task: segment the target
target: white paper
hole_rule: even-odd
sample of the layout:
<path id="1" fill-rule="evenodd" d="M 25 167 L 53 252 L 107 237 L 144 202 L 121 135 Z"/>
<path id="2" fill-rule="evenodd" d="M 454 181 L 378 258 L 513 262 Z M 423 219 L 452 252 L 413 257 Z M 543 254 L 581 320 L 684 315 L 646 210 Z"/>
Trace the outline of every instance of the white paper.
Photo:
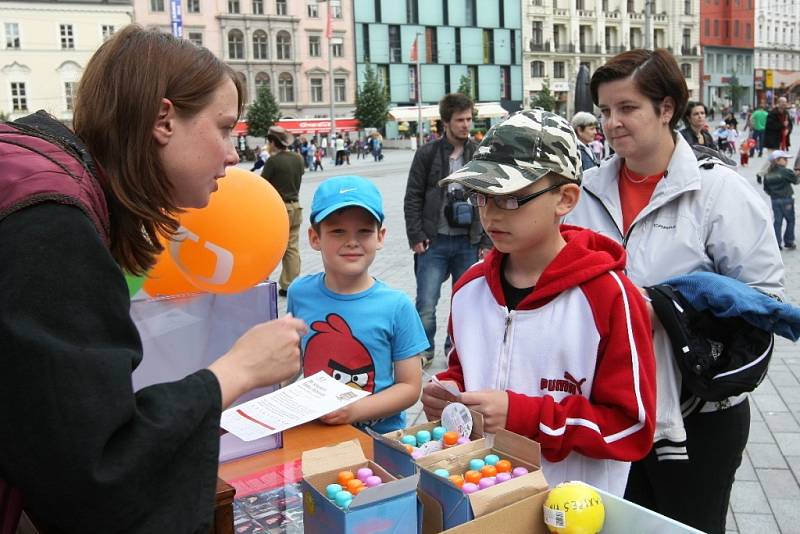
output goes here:
<path id="1" fill-rule="evenodd" d="M 441 381 L 434 375 L 431 380 L 436 385 L 453 395 L 457 400 L 460 399 L 461 393 L 456 386 L 450 383 L 446 383 Z"/>
<path id="2" fill-rule="evenodd" d="M 333 378 L 321 370 L 314 375 L 300 380 L 286 387 L 224 411 L 221 417 L 221 427 L 244 441 L 250 441 L 271 435 L 318 418 L 350 404 L 368 395 L 369 392 L 352 388 Z"/>

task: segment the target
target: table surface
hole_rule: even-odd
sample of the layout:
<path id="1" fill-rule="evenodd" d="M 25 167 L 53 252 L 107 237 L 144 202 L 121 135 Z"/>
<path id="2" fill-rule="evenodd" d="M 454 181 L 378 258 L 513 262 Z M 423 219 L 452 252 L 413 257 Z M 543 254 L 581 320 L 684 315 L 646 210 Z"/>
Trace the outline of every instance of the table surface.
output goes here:
<path id="1" fill-rule="evenodd" d="M 283 433 L 283 448 L 258 454 L 220 464 L 219 471 L 219 477 L 228 481 L 274 466 L 283 464 L 300 458 L 305 451 L 336 444 L 340 442 L 356 439 L 360 441 L 364 454 L 369 458 L 373 458 L 372 438 L 365 433 L 349 425 L 330 426 L 317 421 L 313 421 L 288 430 Z"/>

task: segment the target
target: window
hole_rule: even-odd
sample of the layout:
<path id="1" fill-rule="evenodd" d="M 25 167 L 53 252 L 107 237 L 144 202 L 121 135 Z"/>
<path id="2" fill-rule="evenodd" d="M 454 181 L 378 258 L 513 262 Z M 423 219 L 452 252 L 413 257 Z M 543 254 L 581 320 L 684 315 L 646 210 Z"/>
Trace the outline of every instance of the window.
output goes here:
<path id="1" fill-rule="evenodd" d="M 714 30 L 714 37 L 719 37 L 719 20 L 717 19 L 715 19 L 713 24 Z"/>
<path id="2" fill-rule="evenodd" d="M 344 102 L 347 100 L 346 95 L 346 79 L 342 78 L 336 78 L 334 81 L 334 93 L 336 102 Z"/>
<path id="3" fill-rule="evenodd" d="M 282 60 L 287 60 L 291 59 L 291 38 L 288 32 L 284 31 L 280 31 L 277 35 L 277 59 Z"/>
<path id="4" fill-rule="evenodd" d="M 565 63 L 562 61 L 555 61 L 553 64 L 553 77 L 559 79 L 563 79 L 565 76 Z"/>
<path id="5" fill-rule="evenodd" d="M 153 12 L 161 12 L 165 11 L 164 2 L 164 0 L 150 0 L 150 10 Z"/>
<path id="6" fill-rule="evenodd" d="M 406 0 L 406 24 L 418 24 L 418 4 L 417 0 Z"/>
<path id="7" fill-rule="evenodd" d="M 266 33 L 262 30 L 257 30 L 253 35 L 253 53 L 254 59 L 264 60 L 268 59 L 268 37 Z"/>
<path id="8" fill-rule="evenodd" d="M 200 13 L 200 0 L 187 0 L 187 12 L 190 13 Z"/>
<path id="9" fill-rule="evenodd" d="M 62 24 L 59 27 L 60 31 L 61 49 L 75 49 L 74 41 L 73 26 L 70 24 Z"/>
<path id="10" fill-rule="evenodd" d="M 12 107 L 12 111 L 18 112 L 19 111 L 27 111 L 28 109 L 27 103 L 26 84 L 23 82 L 11 82 Z"/>
<path id="11" fill-rule="evenodd" d="M 532 21 L 532 35 L 531 42 L 533 46 L 541 46 L 543 42 L 543 22 L 539 21 Z"/>
<path id="12" fill-rule="evenodd" d="M 400 37 L 400 27 L 396 25 L 391 25 L 388 27 L 389 45 L 389 53 L 390 51 L 389 59 L 391 63 L 398 63 L 402 62 L 402 55 Z"/>
<path id="13" fill-rule="evenodd" d="M 510 82 L 511 78 L 509 66 L 500 66 L 500 90 L 501 98 L 508 100 L 512 99 L 511 98 L 511 86 Z"/>
<path id="14" fill-rule="evenodd" d="M 635 10 L 635 5 L 634 0 L 627 0 L 627 12 L 629 13 L 633 13 Z"/>
<path id="15" fill-rule="evenodd" d="M 74 98 L 76 86 L 76 82 L 72 81 L 70 82 L 65 82 L 64 84 L 65 106 L 66 111 L 74 111 Z"/>
<path id="16" fill-rule="evenodd" d="M 244 37 L 241 31 L 235 29 L 228 32 L 228 51 L 229 59 L 244 59 Z"/>
<path id="17" fill-rule="evenodd" d="M 489 29 L 483 29 L 483 64 L 494 64 L 494 52 L 493 31 Z"/>
<path id="18" fill-rule="evenodd" d="M 203 36 L 202 32 L 188 32 L 188 40 L 197 46 L 202 47 L 203 45 Z"/>
<path id="19" fill-rule="evenodd" d="M 409 90 L 409 94 L 410 100 L 414 102 L 418 102 L 417 95 L 417 71 L 416 69 L 417 65 L 409 65 L 408 70 Z"/>
<path id="20" fill-rule="evenodd" d="M 684 14 L 687 15 L 691 15 L 692 13 L 692 4 L 691 0 L 684 0 Z"/>
<path id="21" fill-rule="evenodd" d="M 333 57 L 343 57 L 343 44 L 340 39 L 338 42 L 334 42 L 331 46 L 332 52 Z"/>
<path id="22" fill-rule="evenodd" d="M 710 36 L 710 20 L 711 19 L 707 18 L 705 20 L 705 27 L 704 32 L 705 36 Z"/>
<path id="23" fill-rule="evenodd" d="M 343 17 L 342 9 L 341 5 L 340 0 L 328 0 L 331 1 L 330 6 L 332 9 L 332 17 L 338 19 L 342 19 Z"/>
<path id="24" fill-rule="evenodd" d="M 532 61 L 530 65 L 531 67 L 531 77 L 535 78 L 539 78 L 544 77 L 544 62 L 540 61 Z"/>
<path id="25" fill-rule="evenodd" d="M 320 78 L 310 78 L 311 102 L 316 103 L 323 102 L 323 80 Z"/>
<path id="26" fill-rule="evenodd" d="M 309 18 L 318 18 L 319 16 L 319 11 L 317 3 L 309 3 L 307 6 L 307 13 Z"/>
<path id="27" fill-rule="evenodd" d="M 5 31 L 6 48 L 11 49 L 20 49 L 19 23 L 4 23 Z"/>
<path id="28" fill-rule="evenodd" d="M 681 66 L 681 70 L 683 75 L 685 79 L 691 79 L 692 75 L 692 73 L 691 64 L 687 63 L 682 63 Z"/>
<path id="29" fill-rule="evenodd" d="M 227 4 L 228 6 L 228 13 L 233 14 L 239 14 L 240 12 L 240 1 L 238 0 L 228 0 Z"/>
<path id="30" fill-rule="evenodd" d="M 602 10 L 605 14 L 606 13 L 609 11 L 609 5 L 608 0 L 602 0 L 601 5 Z"/>
<path id="31" fill-rule="evenodd" d="M 287 4 L 286 0 L 276 0 L 276 14 L 279 15 L 287 15 Z"/>
<path id="32" fill-rule="evenodd" d="M 748 40 L 752 38 L 752 27 L 751 23 L 746 23 L 745 26 L 745 36 Z"/>
<path id="33" fill-rule="evenodd" d="M 576 10 L 582 11 L 583 9 L 584 11 L 584 1 L 582 0 L 575 0 Z"/>
<path id="34" fill-rule="evenodd" d="M 740 27 L 740 23 L 737 19 L 734 23 L 734 37 L 739 37 Z"/>
<path id="35" fill-rule="evenodd" d="M 264 72 L 258 72 L 255 77 L 255 83 L 256 93 L 258 94 L 263 87 L 270 87 L 270 78 L 268 74 Z"/>
<path id="36" fill-rule="evenodd" d="M 435 27 L 425 27 L 425 38 L 426 48 L 425 63 L 438 63 L 437 38 L 437 31 Z"/>
<path id="37" fill-rule="evenodd" d="M 682 38 L 682 45 L 685 49 L 689 49 L 691 46 L 691 29 L 687 28 L 686 27 L 683 31 Z"/>
<path id="38" fill-rule="evenodd" d="M 318 36 L 309 36 L 309 57 L 321 57 L 321 38 Z"/>
<path id="39" fill-rule="evenodd" d="M 110 38 L 113 34 L 115 30 L 115 29 L 113 25 L 102 25 L 101 28 L 101 33 L 103 41 L 105 41 Z"/>
<path id="40" fill-rule="evenodd" d="M 279 75 L 279 98 L 280 102 L 294 102 L 294 91 L 293 78 L 291 74 L 284 72 Z"/>
<path id="41" fill-rule="evenodd" d="M 259 15 L 263 15 L 264 13 L 264 5 L 263 0 L 253 0 L 252 3 L 252 10 L 253 14 Z"/>

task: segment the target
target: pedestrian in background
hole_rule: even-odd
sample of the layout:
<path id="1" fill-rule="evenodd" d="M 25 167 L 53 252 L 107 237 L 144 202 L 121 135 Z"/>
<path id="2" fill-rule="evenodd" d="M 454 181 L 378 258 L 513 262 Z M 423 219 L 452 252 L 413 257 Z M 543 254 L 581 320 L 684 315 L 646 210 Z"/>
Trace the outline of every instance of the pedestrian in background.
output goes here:
<path id="1" fill-rule="evenodd" d="M 789 152 L 778 150 L 769 155 L 769 168 L 763 180 L 763 188 L 771 200 L 775 233 L 779 247 L 792 250 L 796 249 L 795 232 L 795 209 L 793 196 L 794 190 L 792 186 L 798 184 L 798 177 L 787 165 L 791 156 Z M 786 220 L 786 228 L 782 234 L 783 220 Z"/>
<path id="2" fill-rule="evenodd" d="M 450 93 L 439 102 L 440 116 L 444 126 L 444 135 L 439 139 L 418 148 L 409 171 L 404 203 L 407 239 L 414 256 L 414 270 L 417 284 L 416 307 L 424 326 L 429 344 L 422 363 L 426 366 L 432 363 L 435 351 L 436 309 L 440 296 L 442 284 L 449 278 L 454 285 L 468 267 L 479 259 L 479 248 L 488 249 L 492 246 L 482 229 L 475 209 L 467 202 L 465 189 L 457 183 L 442 188 L 439 181 L 465 165 L 472 157 L 477 146 L 469 137 L 472 124 L 473 101 L 461 93 Z M 450 348 L 447 342 L 444 350 Z"/>
<path id="3" fill-rule="evenodd" d="M 302 220 L 302 208 L 299 202 L 299 193 L 302 177 L 305 171 L 305 163 L 301 155 L 297 152 L 288 150 L 293 144 L 293 136 L 282 127 L 273 126 L 268 130 L 267 139 L 271 155 L 264 167 L 262 175 L 278 192 L 284 202 L 288 214 L 290 229 L 287 247 L 282 259 L 282 268 L 279 280 L 279 295 L 286 296 L 288 287 L 295 278 L 300 275 L 301 265 L 299 249 L 299 231 Z"/>
<path id="4" fill-rule="evenodd" d="M 713 138 L 708 132 L 708 126 L 706 120 L 706 108 L 704 104 L 700 102 L 689 101 L 683 116 L 684 128 L 679 131 L 689 145 L 703 145 L 714 149 L 714 142 Z"/>
<path id="5" fill-rule="evenodd" d="M 597 130 L 597 118 L 589 112 L 578 112 L 572 118 L 571 125 L 578 139 L 578 149 L 580 156 L 583 170 L 587 170 L 593 167 L 599 166 L 599 161 L 590 145 L 593 143 Z"/>

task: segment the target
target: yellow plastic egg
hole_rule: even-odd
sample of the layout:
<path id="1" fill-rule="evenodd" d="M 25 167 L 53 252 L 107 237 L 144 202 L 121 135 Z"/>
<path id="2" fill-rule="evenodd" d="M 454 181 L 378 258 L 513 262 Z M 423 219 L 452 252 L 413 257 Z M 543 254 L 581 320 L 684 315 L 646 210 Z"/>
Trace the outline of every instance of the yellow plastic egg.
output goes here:
<path id="1" fill-rule="evenodd" d="M 551 490 L 544 505 L 544 513 L 545 523 L 552 534 L 597 534 L 602 530 L 605 517 L 605 509 L 600 495 L 592 488 L 580 482 L 564 482 Z"/>

